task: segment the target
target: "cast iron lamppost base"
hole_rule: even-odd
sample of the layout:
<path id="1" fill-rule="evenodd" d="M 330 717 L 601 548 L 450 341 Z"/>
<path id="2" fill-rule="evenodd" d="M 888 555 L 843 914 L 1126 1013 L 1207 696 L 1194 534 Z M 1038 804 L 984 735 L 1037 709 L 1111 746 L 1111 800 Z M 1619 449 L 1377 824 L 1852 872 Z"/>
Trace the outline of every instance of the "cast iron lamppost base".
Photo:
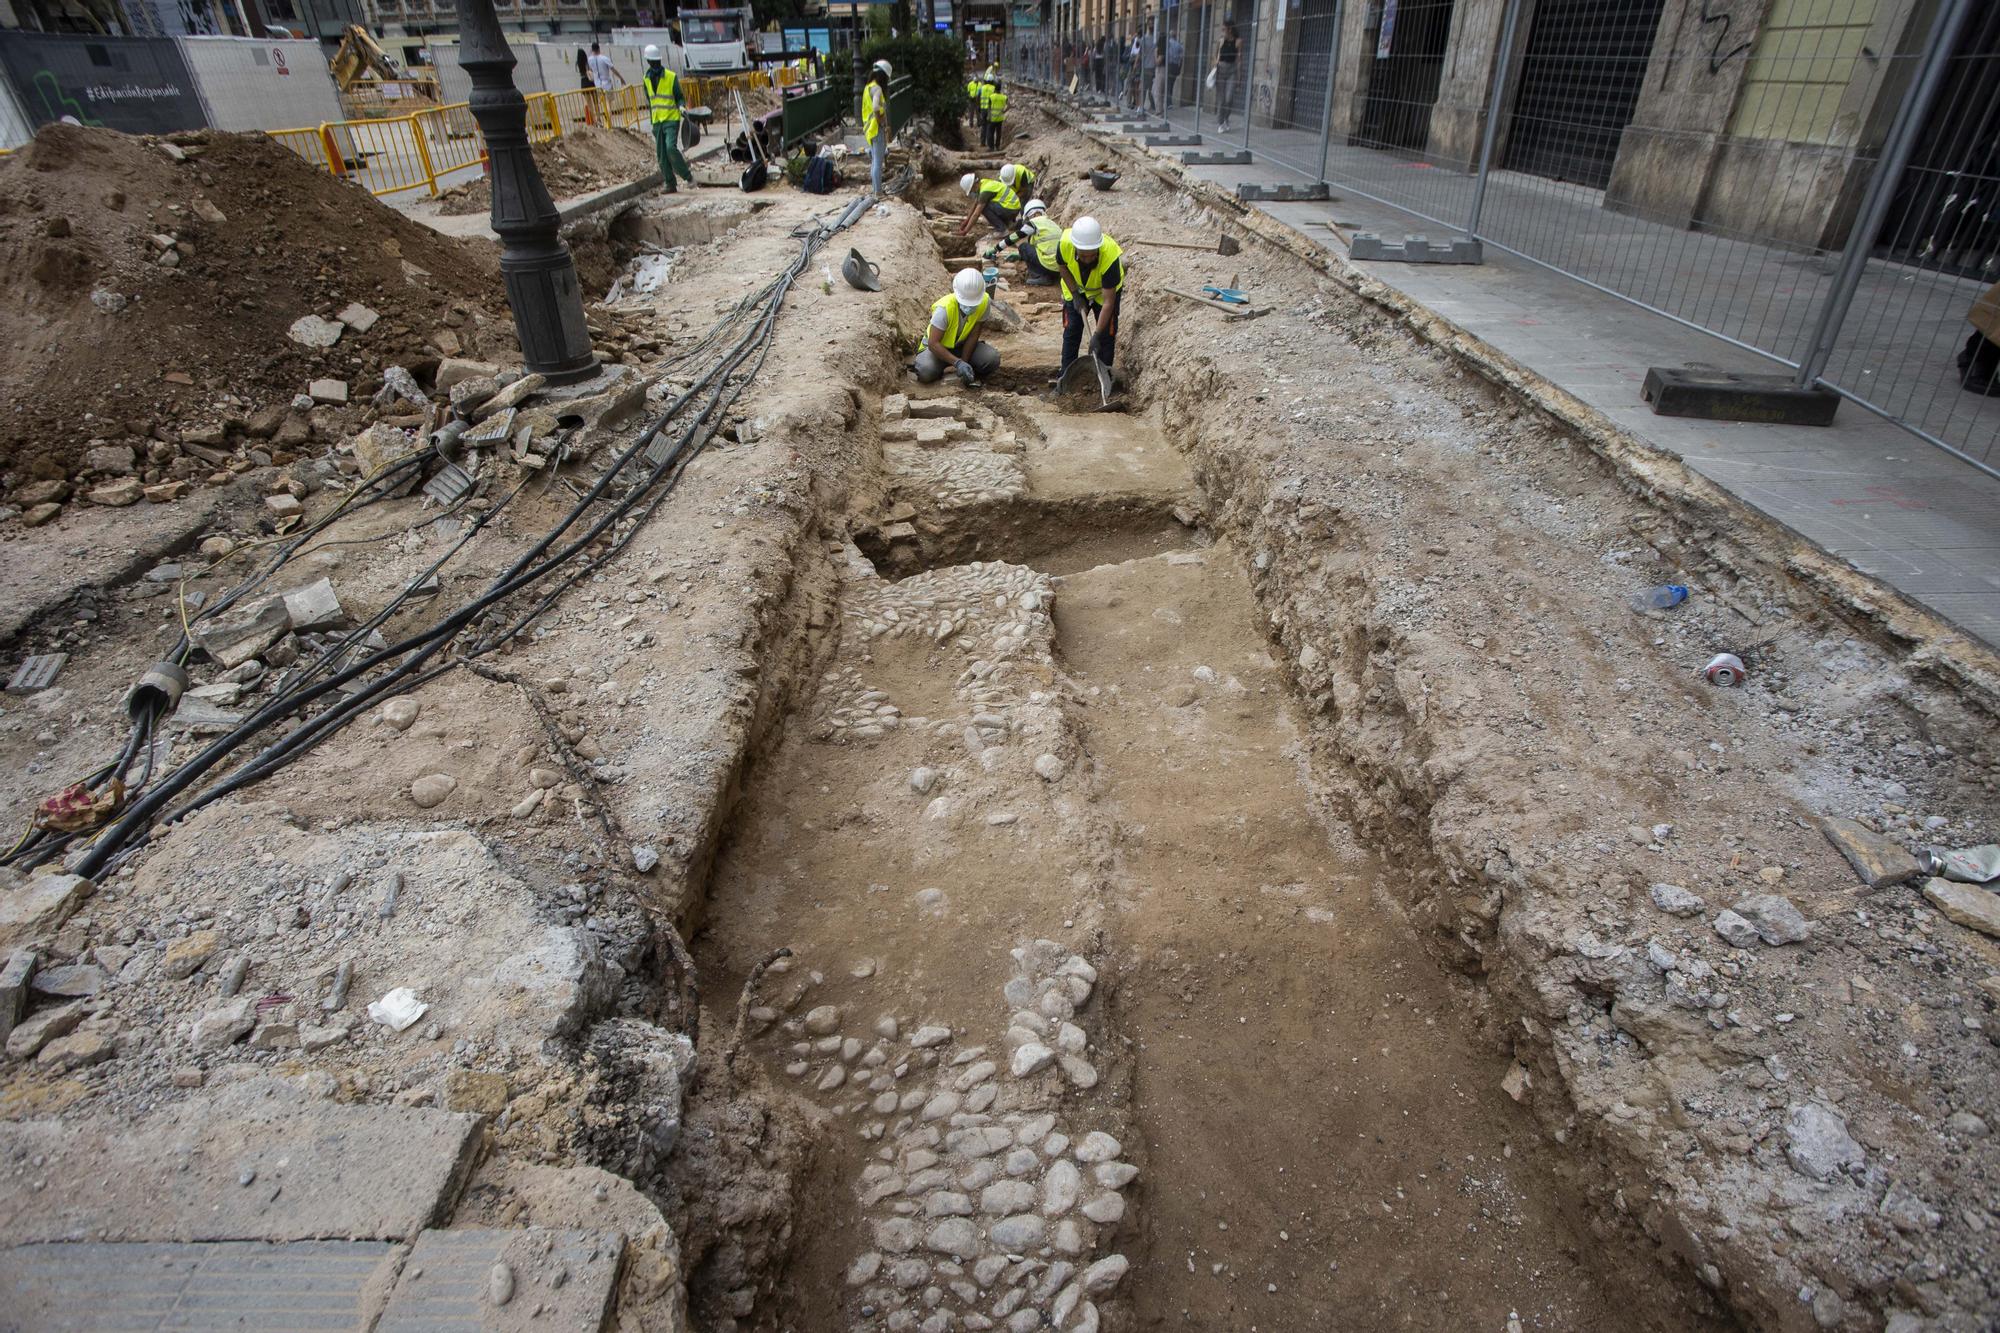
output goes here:
<path id="1" fill-rule="evenodd" d="M 491 226 L 502 241 L 501 269 L 527 371 L 544 374 L 553 385 L 577 382 L 597 373 L 574 262 L 558 233 L 559 216 L 532 156 L 527 137 L 525 101 L 511 78 L 516 61 L 500 27 L 493 0 L 456 0 L 460 32 L 459 60 L 473 84 L 468 104 L 487 145 L 491 188 Z"/>

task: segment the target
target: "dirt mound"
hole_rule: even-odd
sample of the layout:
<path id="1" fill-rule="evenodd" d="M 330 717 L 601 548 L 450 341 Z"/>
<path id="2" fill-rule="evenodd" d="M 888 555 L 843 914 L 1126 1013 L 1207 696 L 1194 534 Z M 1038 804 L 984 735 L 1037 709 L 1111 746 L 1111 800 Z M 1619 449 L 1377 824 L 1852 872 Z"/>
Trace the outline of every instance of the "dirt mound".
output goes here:
<path id="1" fill-rule="evenodd" d="M 477 353 L 494 336 L 510 340 L 493 244 L 443 238 L 262 136 L 204 132 L 167 142 L 56 124 L 0 164 L 0 403 L 10 427 L 0 445 L 0 469 L 48 477 L 71 473 L 89 442 L 151 432 L 212 415 L 224 393 L 251 407 L 288 401 L 318 375 L 348 380 L 355 391 L 384 364 L 439 355 L 439 326 L 464 329 L 442 337 L 442 349 Z M 311 348 L 286 336 L 295 321 L 314 314 L 330 319 L 354 302 L 381 317 L 366 332 L 352 327 L 331 347 Z"/>
<path id="2" fill-rule="evenodd" d="M 656 162 L 650 143 L 631 131 L 582 125 L 565 127 L 564 138 L 535 146 L 533 152 L 547 188 L 555 199 L 571 198 L 636 180 L 655 168 Z M 480 213 L 491 209 L 490 183 L 483 178 L 445 193 L 440 211 L 448 215 Z"/>

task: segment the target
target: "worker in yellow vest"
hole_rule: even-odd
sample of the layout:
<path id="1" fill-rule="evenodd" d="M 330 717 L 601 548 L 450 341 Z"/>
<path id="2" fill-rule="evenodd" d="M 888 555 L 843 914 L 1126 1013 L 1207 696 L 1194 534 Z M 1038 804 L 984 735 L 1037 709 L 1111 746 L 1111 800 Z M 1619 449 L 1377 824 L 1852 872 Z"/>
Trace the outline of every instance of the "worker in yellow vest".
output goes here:
<path id="1" fill-rule="evenodd" d="M 984 77 L 976 74 L 967 82 L 968 104 L 968 113 L 974 128 L 983 135 L 983 127 L 986 122 L 986 83 Z"/>
<path id="2" fill-rule="evenodd" d="M 999 245 L 985 252 L 988 259 L 997 258 L 1000 248 L 1009 245 L 1019 245 L 1017 255 L 1026 269 L 1025 284 L 1030 287 L 1056 285 L 1062 228 L 1047 215 L 1045 203 L 1039 199 L 1031 199 L 1024 206 L 1018 224 L 1003 237 Z"/>
<path id="3" fill-rule="evenodd" d="M 1106 368 L 1112 364 L 1125 273 L 1119 244 L 1105 233 L 1094 217 L 1080 217 L 1058 242 L 1057 267 L 1064 304 L 1064 321 L 1061 368 L 1066 371 L 1083 349 L 1087 337 L 1091 351 Z"/>
<path id="4" fill-rule="evenodd" d="M 998 178 L 1023 198 L 1029 198 L 1035 195 L 1036 175 L 1025 164 L 1012 163 L 1002 166 Z"/>
<path id="5" fill-rule="evenodd" d="M 996 151 L 1001 147 L 1003 126 L 1008 100 L 997 79 L 993 79 L 987 84 L 987 120 L 984 137 L 985 147 Z"/>
<path id="6" fill-rule="evenodd" d="M 882 193 L 887 148 L 891 133 L 887 97 L 887 86 L 892 75 L 892 67 L 886 59 L 873 62 L 869 82 L 864 86 L 862 98 L 862 121 L 870 159 L 870 192 L 879 197 Z"/>
<path id="7" fill-rule="evenodd" d="M 1021 208 L 1021 199 L 1010 187 L 996 179 L 980 179 L 975 173 L 967 172 L 961 178 L 961 187 L 974 201 L 958 232 L 962 236 L 970 234 L 974 223 L 983 217 L 993 230 L 1003 233 L 1013 228 Z"/>
<path id="8" fill-rule="evenodd" d="M 921 383 L 937 383 L 949 369 L 968 387 L 974 387 L 982 377 L 989 377 L 1000 368 L 999 351 L 979 339 L 980 327 L 992 301 L 980 270 L 966 267 L 955 276 L 952 291 L 934 302 L 924 344 L 911 367 Z"/>
<path id="9" fill-rule="evenodd" d="M 656 154 L 666 193 L 678 192 L 677 177 L 693 185 L 692 172 L 678 144 L 682 118 L 676 74 L 665 67 L 661 47 L 648 43 L 642 53 L 647 66 L 642 79 L 648 100 Z"/>

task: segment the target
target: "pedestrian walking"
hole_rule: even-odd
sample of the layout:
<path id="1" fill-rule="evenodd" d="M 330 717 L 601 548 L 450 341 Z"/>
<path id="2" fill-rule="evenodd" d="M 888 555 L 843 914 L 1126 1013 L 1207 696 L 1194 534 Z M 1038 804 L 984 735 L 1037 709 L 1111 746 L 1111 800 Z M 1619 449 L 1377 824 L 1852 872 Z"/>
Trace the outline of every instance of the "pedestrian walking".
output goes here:
<path id="1" fill-rule="evenodd" d="M 1185 48 L 1179 37 L 1170 33 L 1166 45 L 1167 75 L 1164 96 L 1164 105 L 1167 110 L 1171 110 L 1181 75 L 1185 53 Z"/>
<path id="2" fill-rule="evenodd" d="M 587 124 L 595 124 L 593 91 L 595 86 L 590 70 L 587 50 L 579 45 L 576 54 L 576 61 L 580 87 L 583 94 L 584 116 Z"/>
<path id="3" fill-rule="evenodd" d="M 870 159 L 870 192 L 878 198 L 883 192 L 883 179 L 886 161 L 886 152 L 891 133 L 887 101 L 887 86 L 892 74 L 892 67 L 886 59 L 873 62 L 869 81 L 864 88 L 862 100 L 862 121 Z"/>
<path id="4" fill-rule="evenodd" d="M 1234 109 L 1234 102 L 1238 76 L 1238 39 L 1234 21 L 1225 19 L 1212 78 L 1216 99 L 1218 130 L 1226 130 Z"/>
<path id="5" fill-rule="evenodd" d="M 675 193 L 678 189 L 677 178 L 693 186 L 694 178 L 679 145 L 682 115 L 678 92 L 677 74 L 666 68 L 660 47 L 648 44 L 642 52 L 647 67 L 643 77 L 657 157 L 666 192 Z"/>
<path id="6" fill-rule="evenodd" d="M 1150 113 L 1158 113 L 1160 91 L 1157 86 L 1161 76 L 1161 59 L 1157 32 L 1146 36 L 1140 44 L 1141 96 L 1143 109 Z"/>
<path id="7" fill-rule="evenodd" d="M 609 98 L 614 78 L 621 86 L 627 82 L 622 74 L 608 57 L 603 55 L 599 44 L 592 42 L 588 64 L 595 91 L 593 96 L 602 100 L 606 128 L 612 125 Z M 647 47 L 647 51 L 655 51 L 657 47 Z"/>

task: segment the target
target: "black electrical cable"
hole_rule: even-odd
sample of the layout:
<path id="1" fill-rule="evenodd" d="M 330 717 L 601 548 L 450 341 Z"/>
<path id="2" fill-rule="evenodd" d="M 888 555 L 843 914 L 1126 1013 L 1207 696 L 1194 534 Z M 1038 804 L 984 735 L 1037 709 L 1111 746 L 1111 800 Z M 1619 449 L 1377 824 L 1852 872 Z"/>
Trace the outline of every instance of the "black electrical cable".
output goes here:
<path id="1" fill-rule="evenodd" d="M 798 257 L 773 280 L 718 321 L 717 334 L 761 304 L 766 307 L 753 326 L 634 441 L 559 522 L 501 574 L 480 597 L 417 634 L 375 652 L 308 689 L 275 700 L 174 771 L 99 836 L 77 870 L 93 878 L 177 796 L 256 733 L 389 660 L 404 658 L 391 672 L 267 747 L 240 771 L 172 812 L 176 819 L 275 770 L 387 694 L 402 693 L 450 669 L 450 662 L 418 674 L 418 669 L 486 611 L 565 564 L 643 502 L 670 471 L 675 483 L 691 455 L 686 452 L 706 423 L 735 400 L 763 363 L 784 297 L 825 240 L 852 220 L 847 216 L 834 226 L 820 224 L 804 237 Z M 635 485 L 585 532 L 539 565 L 533 565 L 598 501 L 627 466 L 686 406 L 712 385 L 711 398 L 641 484 Z M 552 602 L 547 597 L 504 635 L 477 646 L 481 652 L 508 638 Z M 749 358 L 754 345 L 757 354 L 750 372 L 728 393 L 730 379 Z M 637 524 L 612 549 L 623 550 Z M 644 505 L 648 516 L 659 500 Z"/>

